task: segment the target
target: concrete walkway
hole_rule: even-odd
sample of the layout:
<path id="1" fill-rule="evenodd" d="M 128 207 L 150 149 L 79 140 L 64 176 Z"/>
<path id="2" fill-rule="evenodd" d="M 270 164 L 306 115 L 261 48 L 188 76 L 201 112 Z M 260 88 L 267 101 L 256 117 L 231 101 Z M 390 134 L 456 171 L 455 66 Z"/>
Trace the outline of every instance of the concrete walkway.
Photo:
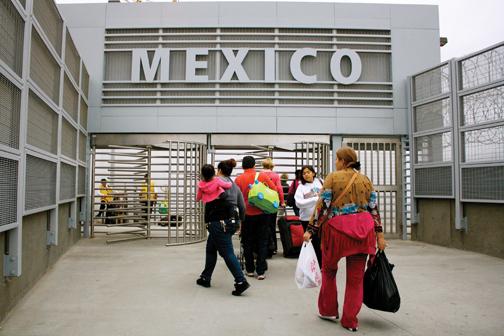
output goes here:
<path id="1" fill-rule="evenodd" d="M 102 237 L 90 240 L 84 239 L 75 246 L 50 270 L 15 308 L 1 326 L 0 336 L 103 336 L 200 335 L 245 336 L 344 335 L 351 334 L 338 324 L 318 319 L 316 305 L 318 289 L 298 290 L 293 281 L 296 260 L 275 256 L 270 262 L 266 281 L 251 280 L 252 287 L 241 297 L 230 296 L 233 280 L 220 258 L 210 289 L 194 285 L 204 262 L 204 243 L 174 247 L 165 247 L 162 240 L 136 241 L 106 246 Z M 360 335 L 486 335 L 504 335 L 504 260 L 483 255 L 418 243 L 402 241 L 392 241 L 387 251 L 389 258 L 396 266 L 394 272 L 402 298 L 402 308 L 395 314 L 372 311 L 364 306 L 360 314 Z M 339 276 L 339 288 L 343 288 L 344 266 Z"/>

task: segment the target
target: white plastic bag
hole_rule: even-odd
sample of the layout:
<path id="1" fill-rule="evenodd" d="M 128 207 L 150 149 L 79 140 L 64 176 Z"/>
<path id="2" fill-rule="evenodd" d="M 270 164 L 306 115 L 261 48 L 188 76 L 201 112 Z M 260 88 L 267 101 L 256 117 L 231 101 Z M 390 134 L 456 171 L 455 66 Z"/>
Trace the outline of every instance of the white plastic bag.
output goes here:
<path id="1" fill-rule="evenodd" d="M 295 281 L 299 289 L 300 288 L 310 288 L 317 287 L 321 285 L 321 273 L 320 268 L 318 264 L 317 258 L 311 241 L 307 242 L 304 242 L 300 252 L 295 274 Z"/>

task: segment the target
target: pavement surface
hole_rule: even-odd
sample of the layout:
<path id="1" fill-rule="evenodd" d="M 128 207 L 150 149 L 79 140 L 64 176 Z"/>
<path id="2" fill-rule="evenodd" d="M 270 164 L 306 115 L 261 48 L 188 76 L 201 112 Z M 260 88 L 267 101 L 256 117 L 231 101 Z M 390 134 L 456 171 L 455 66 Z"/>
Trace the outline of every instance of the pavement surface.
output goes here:
<path id="1" fill-rule="evenodd" d="M 140 240 L 107 245 L 104 237 L 82 240 L 68 251 L 18 304 L 0 326 L 0 336 L 149 336 L 166 335 L 273 336 L 345 335 L 354 334 L 344 329 L 337 323 L 321 320 L 316 316 L 318 288 L 299 290 L 294 283 L 295 259 L 285 259 L 279 254 L 269 261 L 269 268 L 264 281 L 249 278 L 252 287 L 240 297 L 232 297 L 233 279 L 220 256 L 210 288 L 199 287 L 194 283 L 203 268 L 205 243 L 166 247 L 162 239 Z M 388 259 L 396 265 L 394 275 L 400 291 L 402 302 L 400 310 L 394 314 L 371 310 L 364 306 L 359 314 L 360 326 L 358 335 L 504 335 L 504 260 L 484 255 L 409 241 L 392 240 L 387 251 Z M 344 293 L 345 266 L 342 259 L 338 276 L 340 310 Z"/>

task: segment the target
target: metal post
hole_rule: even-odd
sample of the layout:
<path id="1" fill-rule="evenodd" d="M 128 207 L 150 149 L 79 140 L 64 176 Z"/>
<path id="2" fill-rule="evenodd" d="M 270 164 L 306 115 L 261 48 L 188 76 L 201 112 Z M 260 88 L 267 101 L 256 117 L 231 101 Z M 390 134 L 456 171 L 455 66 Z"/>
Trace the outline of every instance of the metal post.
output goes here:
<path id="1" fill-rule="evenodd" d="M 147 146 L 146 148 L 147 152 L 147 179 L 146 183 L 147 191 L 147 220 L 146 227 L 147 235 L 146 239 L 151 237 L 151 229 L 150 225 L 151 217 L 151 146 Z"/>
<path id="2" fill-rule="evenodd" d="M 91 177 L 90 200 L 90 233 L 89 237 L 94 239 L 94 214 L 95 192 L 95 179 L 96 157 L 96 148 L 94 145 L 91 150 L 91 161 L 92 165 L 91 170 Z"/>

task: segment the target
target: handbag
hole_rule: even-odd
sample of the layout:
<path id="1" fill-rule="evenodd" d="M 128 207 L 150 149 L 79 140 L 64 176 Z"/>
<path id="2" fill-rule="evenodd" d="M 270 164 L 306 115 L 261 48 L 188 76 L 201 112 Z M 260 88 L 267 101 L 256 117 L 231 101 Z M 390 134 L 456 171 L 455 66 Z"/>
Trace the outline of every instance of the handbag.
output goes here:
<path id="1" fill-rule="evenodd" d="M 328 220 L 328 225 L 332 227 L 339 232 L 346 235 L 351 238 L 358 240 L 362 240 L 368 237 L 369 233 L 374 229 L 374 219 L 368 211 L 350 214 L 340 215 L 334 216 Z M 355 180 L 358 174 L 356 171 L 343 191 L 335 201 L 331 205 L 336 205 L 348 191 Z"/>
<path id="2" fill-rule="evenodd" d="M 394 265 L 389 263 L 384 251 L 378 251 L 374 260 L 368 263 L 368 267 L 365 273 L 363 283 L 363 302 L 368 308 L 388 312 L 396 312 L 399 310 L 401 301 L 398 289 L 392 273 Z"/>
<path id="3" fill-rule="evenodd" d="M 312 288 L 317 287 L 321 285 L 322 279 L 321 272 L 318 263 L 316 254 L 311 241 L 309 242 L 305 242 L 302 247 L 297 264 L 295 274 L 295 281 L 299 289 L 300 288 Z"/>

